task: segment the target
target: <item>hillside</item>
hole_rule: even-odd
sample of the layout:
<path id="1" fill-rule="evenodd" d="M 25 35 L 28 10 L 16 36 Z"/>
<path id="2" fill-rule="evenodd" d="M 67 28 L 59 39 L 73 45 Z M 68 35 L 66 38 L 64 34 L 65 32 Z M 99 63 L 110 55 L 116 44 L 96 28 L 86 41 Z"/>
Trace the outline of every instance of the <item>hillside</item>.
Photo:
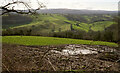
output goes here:
<path id="1" fill-rule="evenodd" d="M 10 15 L 3 16 L 3 29 L 10 29 L 21 30 L 25 31 L 23 30 L 31 29 L 32 31 L 32 33 L 41 34 L 39 33 L 44 33 L 59 32 L 66 31 L 74 29 L 74 30 L 78 29 L 76 30 L 81 30 L 87 32 L 90 30 L 97 31 L 102 31 L 106 28 L 110 26 L 115 23 L 112 20 L 114 15 L 106 14 L 100 14 L 94 15 L 96 14 L 91 15 L 87 14 L 79 15 L 75 14 L 77 15 L 61 14 L 52 14 L 42 13 L 44 14 L 32 15 L 12 15 L 8 16 Z"/>
<path id="2" fill-rule="evenodd" d="M 44 32 L 42 33 L 47 32 L 56 32 L 60 31 L 60 28 L 62 32 L 63 31 L 70 30 L 70 24 L 74 24 L 76 22 L 68 20 L 67 18 L 61 15 L 57 14 L 41 14 L 37 16 L 31 15 L 28 17 L 32 19 L 32 21 L 31 21 L 26 20 L 26 22 L 24 22 L 23 22 L 20 17 L 19 22 L 21 19 L 21 23 L 20 21 L 19 24 L 16 22 L 18 19 L 16 21 L 16 17 L 15 20 L 13 17 L 13 21 L 11 18 L 10 20 L 11 16 L 10 18 L 5 18 L 4 16 L 3 22 L 4 20 L 3 25 L 3 29 L 9 29 L 7 28 L 16 29 L 23 29 L 21 30 L 28 29 L 32 29 L 33 31 L 34 32 L 39 33 L 40 32 Z M 27 21 L 29 22 L 28 24 Z M 26 19 L 25 17 L 24 19 Z"/>
<path id="3" fill-rule="evenodd" d="M 68 19 L 61 15 L 57 14 L 41 14 L 36 17 L 37 16 L 29 16 L 33 18 L 33 22 L 32 22 L 29 24 L 18 26 L 13 28 L 24 28 L 22 29 L 26 28 L 30 28 L 34 30 L 32 31 L 39 32 L 58 32 L 60 28 L 62 31 L 70 30 L 70 24 L 74 24 L 76 22 L 72 21 L 68 20 Z"/>

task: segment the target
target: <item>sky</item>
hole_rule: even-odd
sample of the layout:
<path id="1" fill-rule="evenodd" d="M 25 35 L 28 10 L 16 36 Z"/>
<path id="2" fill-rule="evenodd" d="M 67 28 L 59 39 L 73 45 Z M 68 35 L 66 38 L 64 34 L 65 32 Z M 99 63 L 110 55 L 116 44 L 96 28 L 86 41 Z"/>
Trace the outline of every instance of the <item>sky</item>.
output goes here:
<path id="1" fill-rule="evenodd" d="M 45 6 L 46 4 L 47 9 L 56 9 L 60 8 L 65 9 L 81 9 L 96 10 L 107 10 L 111 11 L 118 10 L 118 3 L 120 0 L 38 0 L 43 3 L 44 3 Z M 31 1 L 30 6 L 31 4 L 32 8 L 37 8 L 38 6 L 37 0 L 21 0 L 27 2 Z M 13 0 L 0 0 L 0 5 L 6 4 L 7 3 Z M 15 9 L 21 9 L 26 8 L 22 6 L 24 5 L 20 5 L 15 7 L 17 8 Z"/>

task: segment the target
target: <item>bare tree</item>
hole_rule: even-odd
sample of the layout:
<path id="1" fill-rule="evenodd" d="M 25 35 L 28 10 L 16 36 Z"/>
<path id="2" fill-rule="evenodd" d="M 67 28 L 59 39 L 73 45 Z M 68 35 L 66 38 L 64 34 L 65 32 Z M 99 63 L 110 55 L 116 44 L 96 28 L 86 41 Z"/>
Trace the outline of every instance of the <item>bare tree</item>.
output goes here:
<path id="1" fill-rule="evenodd" d="M 2 10 L 2 13 L 0 15 L 3 15 L 7 13 L 14 12 L 19 14 L 35 14 L 37 12 L 37 10 L 40 10 L 41 8 L 45 8 L 46 6 L 38 0 L 36 0 L 37 5 L 36 8 L 35 8 L 31 6 L 33 2 L 30 0 L 27 1 L 26 0 L 12 0 L 10 2 L 7 2 L 5 4 L 3 4 L 0 6 L 0 10 Z M 16 9 L 17 6 L 20 6 L 23 7 L 22 10 L 19 10 L 19 8 L 18 9 Z M 7 1 L 7 0 L 4 0 L 4 1 Z M 9 1 L 9 0 L 8 1 Z"/>

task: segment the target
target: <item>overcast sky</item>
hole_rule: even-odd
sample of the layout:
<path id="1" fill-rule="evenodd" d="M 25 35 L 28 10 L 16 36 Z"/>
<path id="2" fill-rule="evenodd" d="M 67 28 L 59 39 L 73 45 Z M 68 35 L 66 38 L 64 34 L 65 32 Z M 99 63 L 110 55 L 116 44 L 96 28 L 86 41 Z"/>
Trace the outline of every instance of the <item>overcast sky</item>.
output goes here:
<path id="1" fill-rule="evenodd" d="M 82 9 L 97 10 L 110 10 L 115 11 L 113 10 L 118 10 L 118 4 L 119 0 L 39 0 L 39 1 L 44 3 L 47 7 L 49 9 L 55 9 L 53 8 L 57 9 L 59 8 L 68 9 Z M 37 7 L 37 3 L 36 0 L 22 0 L 27 2 L 30 1 L 31 1 L 31 5 L 34 9 L 35 8 Z M 5 4 L 7 2 L 10 2 L 10 0 L 6 0 L 6 1 L 5 3 L 5 0 L 0 0 L 0 5 Z M 17 6 L 17 9 L 21 9 L 25 8 L 21 5 L 20 4 L 18 8 Z"/>

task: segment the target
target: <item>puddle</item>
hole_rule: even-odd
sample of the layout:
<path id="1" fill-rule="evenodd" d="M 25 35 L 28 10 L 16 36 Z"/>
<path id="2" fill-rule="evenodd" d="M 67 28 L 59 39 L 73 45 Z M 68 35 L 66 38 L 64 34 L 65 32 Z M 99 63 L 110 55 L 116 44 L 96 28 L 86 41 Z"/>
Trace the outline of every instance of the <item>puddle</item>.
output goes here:
<path id="1" fill-rule="evenodd" d="M 72 55 L 85 54 L 97 54 L 98 52 L 97 51 L 93 51 L 85 49 L 77 49 L 73 50 L 69 49 L 64 49 L 61 51 L 51 50 L 51 52 L 58 53 L 62 55 Z"/>
<path id="2" fill-rule="evenodd" d="M 98 52 L 85 49 L 77 49 L 73 50 L 66 49 L 62 50 L 62 53 L 65 55 L 72 55 L 85 54 L 94 54 L 98 53 Z"/>
<path id="3" fill-rule="evenodd" d="M 63 55 L 73 55 L 86 54 L 97 54 L 99 52 L 97 51 L 102 52 L 113 52 L 112 48 L 111 50 L 109 49 L 110 50 L 105 50 L 104 48 L 104 50 L 100 48 L 92 48 L 88 47 L 85 45 L 67 45 L 69 46 L 65 46 L 65 48 L 60 51 L 55 50 L 51 50 L 51 52 L 56 53 Z"/>

